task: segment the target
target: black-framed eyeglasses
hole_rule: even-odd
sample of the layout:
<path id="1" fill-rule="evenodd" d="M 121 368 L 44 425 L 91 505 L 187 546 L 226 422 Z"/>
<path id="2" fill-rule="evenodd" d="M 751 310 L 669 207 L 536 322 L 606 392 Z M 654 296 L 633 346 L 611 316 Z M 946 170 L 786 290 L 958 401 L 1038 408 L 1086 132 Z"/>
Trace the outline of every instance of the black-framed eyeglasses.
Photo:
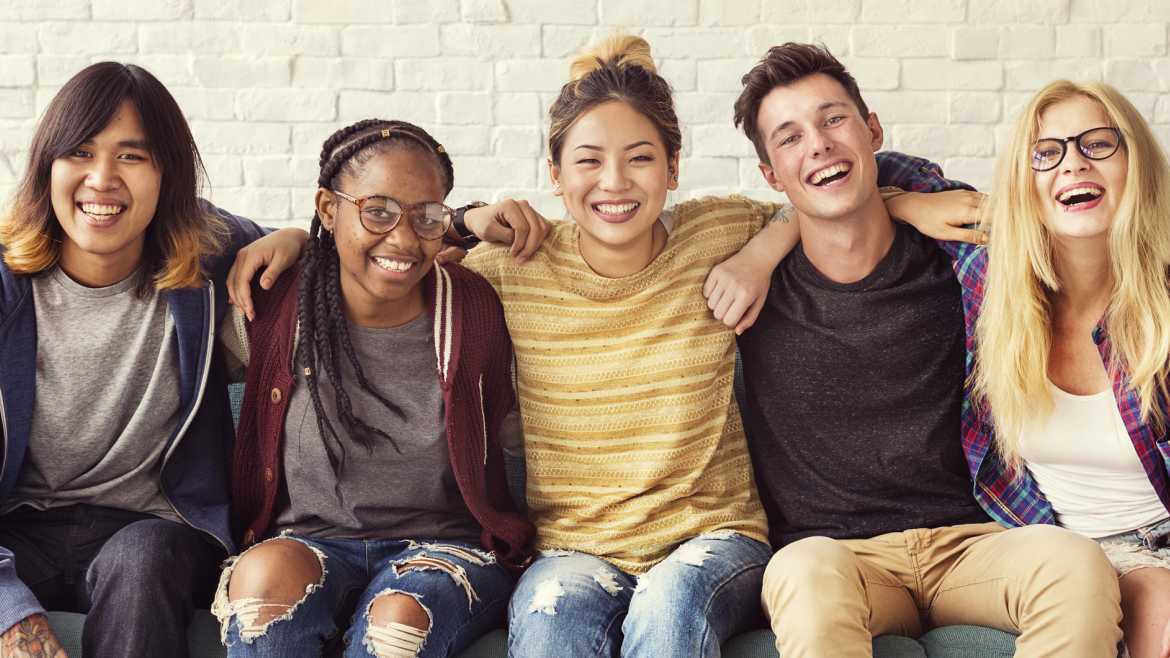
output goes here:
<path id="1" fill-rule="evenodd" d="M 1049 138 L 1037 140 L 1032 146 L 1032 169 L 1039 171 L 1048 171 L 1058 166 L 1066 155 L 1068 142 L 1074 142 L 1082 155 L 1091 160 L 1104 160 L 1115 154 L 1121 143 L 1121 134 L 1116 128 L 1102 127 L 1088 130 L 1076 136 L 1061 139 Z"/>
<path id="2" fill-rule="evenodd" d="M 405 205 L 392 198 L 383 196 L 371 196 L 358 199 L 333 189 L 333 193 L 355 204 L 359 211 L 359 219 L 364 229 L 374 234 L 383 235 L 393 230 L 405 214 L 409 216 L 415 233 L 420 239 L 435 240 L 441 239 L 450 226 L 455 212 L 446 205 L 435 202 L 413 205 Z"/>

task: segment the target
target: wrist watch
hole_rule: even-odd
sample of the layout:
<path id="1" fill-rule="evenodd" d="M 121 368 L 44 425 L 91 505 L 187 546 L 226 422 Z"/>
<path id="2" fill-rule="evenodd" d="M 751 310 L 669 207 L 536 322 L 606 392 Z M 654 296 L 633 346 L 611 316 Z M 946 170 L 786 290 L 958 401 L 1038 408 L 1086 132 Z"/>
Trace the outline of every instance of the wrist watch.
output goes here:
<path id="1" fill-rule="evenodd" d="M 471 245 L 478 244 L 482 240 L 466 227 L 464 219 L 465 212 L 470 209 L 485 207 L 487 203 L 480 201 L 475 201 L 467 205 L 461 207 L 456 210 L 452 223 L 456 231 L 460 237 L 466 244 Z"/>

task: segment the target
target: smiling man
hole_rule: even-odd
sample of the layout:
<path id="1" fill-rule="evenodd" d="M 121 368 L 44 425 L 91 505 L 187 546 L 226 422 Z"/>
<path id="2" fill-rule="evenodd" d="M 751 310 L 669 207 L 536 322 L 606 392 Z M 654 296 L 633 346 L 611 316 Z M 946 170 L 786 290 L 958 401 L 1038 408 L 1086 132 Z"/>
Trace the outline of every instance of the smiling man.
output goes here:
<path id="1" fill-rule="evenodd" d="M 1050 525 L 1008 529 L 994 522 L 976 501 L 961 439 L 964 399 L 965 329 L 961 292 L 948 256 L 930 238 L 891 220 L 879 194 L 877 149 L 883 144 L 883 131 L 877 115 L 869 112 L 852 77 L 824 47 L 790 43 L 773 49 L 746 77 L 734 116 L 756 146 L 764 179 L 799 211 L 802 242 L 778 264 L 757 322 L 739 338 L 747 388 L 747 417 L 756 480 L 769 517 L 774 555 L 766 572 L 762 599 L 784 658 L 872 656 L 871 637 L 887 633 L 915 637 L 935 626 L 973 623 L 1019 634 L 1016 656 L 1115 656 L 1119 609 L 1114 574 L 1094 543 Z"/>

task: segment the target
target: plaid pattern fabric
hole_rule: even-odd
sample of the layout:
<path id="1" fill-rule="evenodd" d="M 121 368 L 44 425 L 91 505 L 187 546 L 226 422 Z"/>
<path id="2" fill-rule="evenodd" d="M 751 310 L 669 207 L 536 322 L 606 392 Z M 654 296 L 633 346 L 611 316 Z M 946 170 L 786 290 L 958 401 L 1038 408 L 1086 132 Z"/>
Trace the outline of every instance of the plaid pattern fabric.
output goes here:
<path id="1" fill-rule="evenodd" d="M 1011 473 L 994 450 L 994 436 L 986 406 L 974 404 L 971 387 L 974 364 L 974 327 L 980 311 L 987 271 L 987 253 L 984 247 L 964 243 L 939 241 L 940 246 L 952 256 L 954 269 L 961 285 L 966 323 L 967 347 L 965 397 L 962 409 L 962 441 L 974 483 L 974 496 L 992 517 L 1006 527 L 1055 522 L 1052 508 L 1027 471 Z M 1140 405 L 1136 392 L 1131 389 L 1124 370 L 1114 377 L 1113 387 L 1119 408 L 1139 457 L 1156 492 L 1165 506 L 1170 510 L 1170 477 L 1167 472 L 1167 462 L 1170 458 L 1170 446 L 1163 445 L 1165 430 L 1158 434 L 1140 419 Z M 916 192 L 935 192 L 958 189 L 974 190 L 970 185 L 944 178 L 940 166 L 926 160 L 894 152 L 878 153 L 879 184 Z M 1111 344 L 1103 319 L 1094 330 L 1093 339 L 1107 368 L 1111 355 Z"/>

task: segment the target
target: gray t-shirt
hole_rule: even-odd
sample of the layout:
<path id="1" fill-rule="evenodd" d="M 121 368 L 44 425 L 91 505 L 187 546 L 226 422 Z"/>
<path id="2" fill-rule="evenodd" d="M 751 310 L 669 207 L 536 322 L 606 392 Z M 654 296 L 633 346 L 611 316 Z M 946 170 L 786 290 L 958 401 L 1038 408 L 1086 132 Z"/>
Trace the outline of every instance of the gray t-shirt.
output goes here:
<path id="1" fill-rule="evenodd" d="M 297 377 L 285 417 L 282 454 L 285 485 L 278 501 L 273 534 L 289 529 L 299 536 L 351 540 L 455 540 L 477 543 L 481 528 L 467 507 L 454 477 L 447 441 L 443 398 L 435 368 L 435 349 L 431 319 L 427 314 L 399 328 L 375 329 L 348 324 L 349 339 L 370 385 L 405 414 L 405 421 L 361 388 L 347 357 L 341 354 L 342 378 L 355 417 L 393 437 L 402 453 L 378 435 L 370 452 L 354 441 L 338 421 L 334 390 L 322 370 L 318 381 L 322 405 L 345 449 L 346 459 L 339 483 L 330 466 L 303 372 L 304 364 L 297 364 Z"/>
<path id="2" fill-rule="evenodd" d="M 83 503 L 151 514 L 182 523 L 160 489 L 160 474 L 165 446 L 180 417 L 181 381 L 177 335 L 164 293 L 154 293 L 144 302 L 134 294 L 142 273 L 105 288 L 86 288 L 71 279 L 57 267 L 49 275 L 31 279 L 37 330 L 36 385 L 29 443 L 15 486 L 0 514 L 25 504 L 41 510 Z"/>

